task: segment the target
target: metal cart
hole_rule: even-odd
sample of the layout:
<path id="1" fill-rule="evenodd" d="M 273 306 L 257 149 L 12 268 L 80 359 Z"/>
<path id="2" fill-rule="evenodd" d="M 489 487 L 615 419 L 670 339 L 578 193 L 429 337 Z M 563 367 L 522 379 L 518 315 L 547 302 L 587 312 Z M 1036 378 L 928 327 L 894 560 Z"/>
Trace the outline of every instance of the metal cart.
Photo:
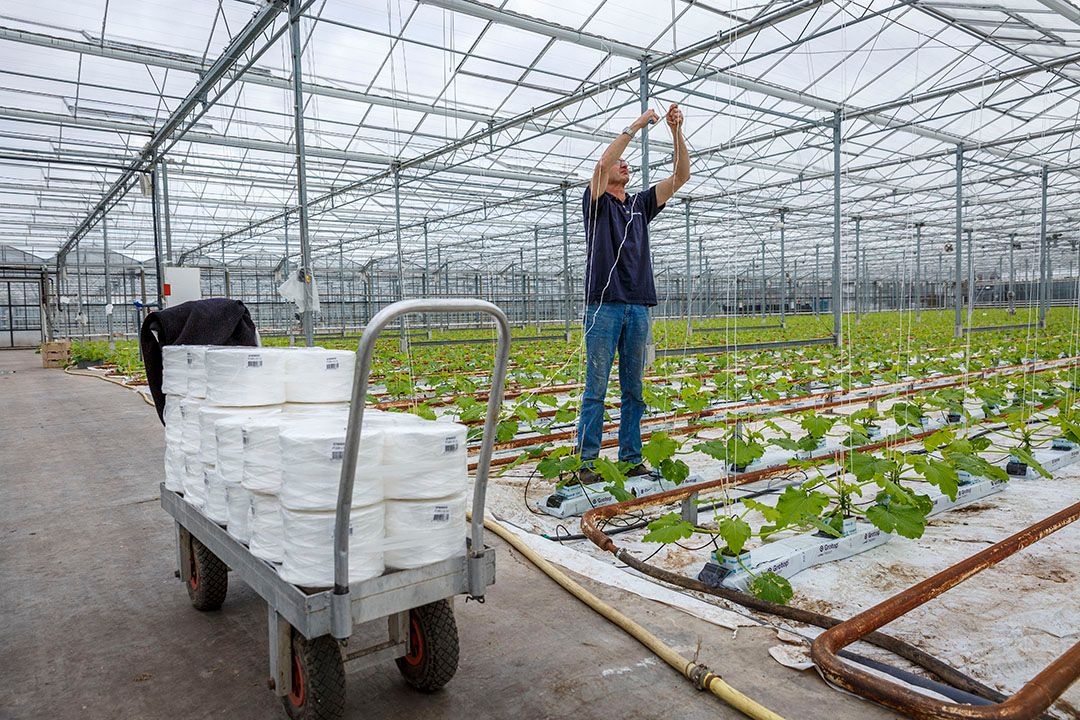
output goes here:
<path id="1" fill-rule="evenodd" d="M 486 484 L 504 388 L 511 333 L 506 315 L 491 302 L 468 299 L 416 300 L 397 301 L 373 316 L 359 340 L 343 466 L 339 487 L 334 535 L 334 588 L 319 591 L 302 589 L 282 580 L 272 565 L 253 556 L 246 547 L 177 494 L 161 486 L 161 505 L 176 520 L 178 570 L 196 610 L 218 610 L 226 597 L 229 570 L 267 601 L 271 689 L 280 697 L 289 716 L 299 720 L 341 718 L 345 702 L 344 672 L 394 658 L 407 684 L 428 693 L 444 686 L 457 671 L 458 639 L 452 606 L 453 596 L 463 594 L 480 601 L 495 578 L 495 551 L 484 545 L 483 524 Z M 388 572 L 379 577 L 350 584 L 348 580 L 348 529 L 352 490 L 372 356 L 378 335 L 393 320 L 407 313 L 486 313 L 496 320 L 498 341 L 474 488 L 471 527 L 463 555 L 415 569 Z M 385 618 L 388 630 L 374 639 L 353 637 L 355 626 Z"/>

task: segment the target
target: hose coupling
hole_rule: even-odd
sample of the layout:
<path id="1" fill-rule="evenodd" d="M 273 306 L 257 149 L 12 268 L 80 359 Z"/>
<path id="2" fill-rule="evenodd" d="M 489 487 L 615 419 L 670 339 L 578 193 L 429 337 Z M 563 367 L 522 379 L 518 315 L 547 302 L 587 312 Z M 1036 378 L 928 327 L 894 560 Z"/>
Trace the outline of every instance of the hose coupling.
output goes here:
<path id="1" fill-rule="evenodd" d="M 690 663 L 687 668 L 685 675 L 694 685 L 699 691 L 703 691 L 707 689 L 709 684 L 714 677 L 719 678 L 719 676 L 714 674 L 707 666 L 697 663 Z"/>

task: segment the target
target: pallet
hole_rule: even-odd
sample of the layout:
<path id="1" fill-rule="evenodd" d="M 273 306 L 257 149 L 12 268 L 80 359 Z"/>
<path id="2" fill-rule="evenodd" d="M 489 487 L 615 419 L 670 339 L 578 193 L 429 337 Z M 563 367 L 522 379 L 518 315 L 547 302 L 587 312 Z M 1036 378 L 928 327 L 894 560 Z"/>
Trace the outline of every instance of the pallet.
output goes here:
<path id="1" fill-rule="evenodd" d="M 40 347 L 40 351 L 43 368 L 63 368 L 67 366 L 70 360 L 71 340 L 58 340 L 43 343 Z"/>

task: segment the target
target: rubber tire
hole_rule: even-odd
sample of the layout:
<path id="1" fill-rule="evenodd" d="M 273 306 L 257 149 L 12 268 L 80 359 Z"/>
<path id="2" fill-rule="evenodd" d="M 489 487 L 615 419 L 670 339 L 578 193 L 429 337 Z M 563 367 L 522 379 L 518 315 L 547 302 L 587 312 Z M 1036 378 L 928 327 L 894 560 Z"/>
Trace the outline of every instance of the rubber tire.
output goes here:
<path id="1" fill-rule="evenodd" d="M 281 697 L 286 714 L 294 720 L 339 720 L 344 717 L 346 692 L 344 664 L 338 640 L 328 635 L 309 640 L 294 630 L 292 636 L 292 656 L 293 660 L 292 693 Z"/>
<path id="2" fill-rule="evenodd" d="M 228 586 L 228 568 L 222 561 L 195 538 L 191 536 L 191 552 L 189 558 L 190 579 L 186 584 L 189 597 L 194 608 L 201 611 L 212 611 L 220 609 L 226 598 Z"/>
<path id="3" fill-rule="evenodd" d="M 407 683 L 412 687 L 423 692 L 435 692 L 447 684 L 456 673 L 459 659 L 459 638 L 451 600 L 441 600 L 410 610 L 409 655 L 395 660 L 398 668 Z"/>

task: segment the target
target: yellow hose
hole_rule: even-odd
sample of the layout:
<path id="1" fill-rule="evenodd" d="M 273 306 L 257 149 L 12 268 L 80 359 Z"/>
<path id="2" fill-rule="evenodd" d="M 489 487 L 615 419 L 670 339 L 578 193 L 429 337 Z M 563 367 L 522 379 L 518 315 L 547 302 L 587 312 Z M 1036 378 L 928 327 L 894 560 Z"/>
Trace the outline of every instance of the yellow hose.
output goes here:
<path id="1" fill-rule="evenodd" d="M 535 552 L 510 531 L 489 519 L 485 519 L 484 526 L 505 541 L 566 590 L 604 617 L 621 628 L 694 683 L 697 687 L 708 691 L 745 715 L 756 720 L 783 720 L 782 716 L 764 707 L 732 687 L 705 667 L 682 656 L 670 646 L 618 610 L 598 598 L 572 579 L 564 572 Z"/>

